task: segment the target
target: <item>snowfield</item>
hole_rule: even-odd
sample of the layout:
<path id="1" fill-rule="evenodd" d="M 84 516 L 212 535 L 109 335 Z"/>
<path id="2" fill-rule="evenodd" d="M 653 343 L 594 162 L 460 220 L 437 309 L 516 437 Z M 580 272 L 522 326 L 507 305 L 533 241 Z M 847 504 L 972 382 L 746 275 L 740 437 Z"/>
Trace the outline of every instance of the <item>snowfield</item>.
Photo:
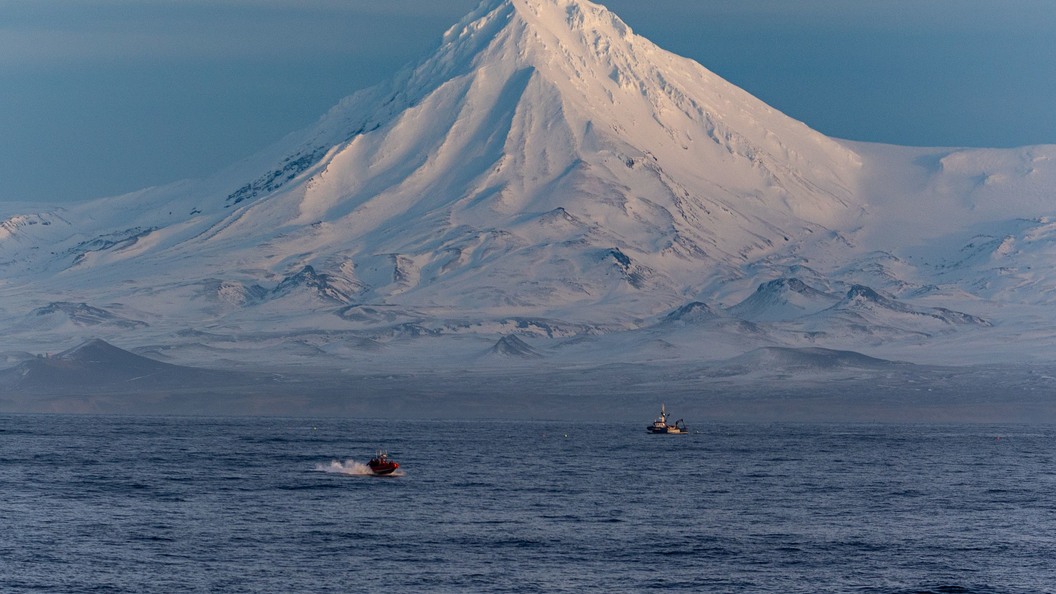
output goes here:
<path id="1" fill-rule="evenodd" d="M 66 350 L 91 337 L 174 364 L 227 369 L 351 373 L 529 369 L 566 372 L 614 364 L 699 365 L 728 360 L 762 349 L 827 349 L 933 365 L 1055 363 L 1056 145 L 1006 149 L 908 148 L 830 139 L 766 105 L 692 61 L 670 54 L 634 33 L 611 12 L 586 0 L 488 0 L 448 31 L 434 52 L 383 84 L 343 99 L 314 125 L 211 177 L 60 208 L 35 210 L 8 204 L 0 214 L 0 348 L 10 363 Z"/>

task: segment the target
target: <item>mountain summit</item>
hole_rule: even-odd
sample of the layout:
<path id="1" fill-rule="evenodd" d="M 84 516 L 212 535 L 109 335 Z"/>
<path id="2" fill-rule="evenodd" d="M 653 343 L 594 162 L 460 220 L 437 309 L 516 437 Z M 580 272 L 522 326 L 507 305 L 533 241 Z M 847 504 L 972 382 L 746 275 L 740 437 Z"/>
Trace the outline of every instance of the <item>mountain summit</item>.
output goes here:
<path id="1" fill-rule="evenodd" d="M 672 333 L 720 333 L 729 357 L 755 346 L 827 341 L 842 349 L 946 335 L 904 327 L 906 316 L 877 321 L 884 329 L 814 315 L 853 286 L 873 287 L 896 297 L 925 298 L 944 311 L 988 321 L 989 301 L 1042 290 L 1051 277 L 1035 270 L 1012 283 L 1013 259 L 1033 264 L 1049 226 L 1043 198 L 1056 186 L 1052 147 L 1006 152 L 884 147 L 833 140 L 775 110 L 690 60 L 668 53 L 635 33 L 608 9 L 584 0 L 488 0 L 444 34 L 434 52 L 384 83 L 343 99 L 314 125 L 211 177 L 42 213 L 21 214 L 0 223 L 0 267 L 10 341 L 31 340 L 51 350 L 71 332 L 104 332 L 107 340 L 133 335 L 141 342 L 190 345 L 195 363 L 234 343 L 275 350 L 248 357 L 255 361 L 292 350 L 310 357 L 352 357 L 417 339 L 473 335 L 488 345 L 509 334 L 581 338 L 649 328 L 690 304 L 715 316 L 700 324 L 658 324 Z M 58 300 L 100 312 L 90 319 L 135 319 L 134 328 L 67 323 L 65 318 L 28 315 Z M 969 260 L 950 251 L 970 228 L 1001 247 Z M 808 293 L 768 283 L 793 278 L 813 289 Z M 993 223 L 997 212 L 1019 223 Z M 972 314 L 949 309 L 965 303 Z"/>

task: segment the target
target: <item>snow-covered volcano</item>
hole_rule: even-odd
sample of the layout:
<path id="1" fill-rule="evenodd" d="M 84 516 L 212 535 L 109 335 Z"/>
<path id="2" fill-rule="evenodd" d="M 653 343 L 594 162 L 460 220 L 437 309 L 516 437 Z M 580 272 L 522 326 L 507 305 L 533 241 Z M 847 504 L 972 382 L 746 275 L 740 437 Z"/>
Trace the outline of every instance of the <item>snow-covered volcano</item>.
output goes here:
<path id="1" fill-rule="evenodd" d="M 225 358 L 256 364 L 303 362 L 309 365 L 497 364 L 492 349 L 503 336 L 521 335 L 543 362 L 731 357 L 756 347 L 806 344 L 877 351 L 888 356 L 936 344 L 925 356 L 942 360 L 951 344 L 980 359 L 995 341 L 1010 339 L 1018 325 L 1043 314 L 1052 270 L 1011 271 L 992 255 L 1037 265 L 1047 251 L 1048 221 L 1056 191 L 1056 147 L 1008 151 L 898 149 L 833 140 L 789 118 L 698 65 L 656 47 L 601 6 L 582 0 L 487 0 L 444 35 L 436 51 L 385 84 L 350 95 L 315 124 L 213 177 L 41 213 L 15 213 L 0 224 L 1 313 L 7 324 L 1 350 L 61 350 L 87 336 L 168 354 L 175 362 L 205 363 Z M 859 319 L 834 310 L 855 286 L 890 303 Z M 693 302 L 719 313 L 705 324 L 664 324 L 664 317 Z M 979 237 L 1010 232 L 1019 239 L 958 259 L 956 250 Z M 1039 343 L 1056 334 L 1036 328 Z"/>

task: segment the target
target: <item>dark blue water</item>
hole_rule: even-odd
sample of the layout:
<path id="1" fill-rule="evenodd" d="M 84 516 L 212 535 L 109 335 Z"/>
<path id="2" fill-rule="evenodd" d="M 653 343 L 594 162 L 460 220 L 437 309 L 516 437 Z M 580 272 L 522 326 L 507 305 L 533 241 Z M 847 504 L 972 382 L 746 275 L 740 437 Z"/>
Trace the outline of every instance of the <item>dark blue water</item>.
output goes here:
<path id="1" fill-rule="evenodd" d="M 657 589 L 727 592 L 1056 592 L 1056 428 L 1024 426 L 812 425 L 698 425 L 699 434 L 654 437 L 638 425 L 527 422 L 400 422 L 250 418 L 226 419 L 0 415 L 0 590 L 73 592 L 638 591 Z M 401 465 L 402 475 L 378 479 L 359 472 L 376 448 L 385 448 Z"/>

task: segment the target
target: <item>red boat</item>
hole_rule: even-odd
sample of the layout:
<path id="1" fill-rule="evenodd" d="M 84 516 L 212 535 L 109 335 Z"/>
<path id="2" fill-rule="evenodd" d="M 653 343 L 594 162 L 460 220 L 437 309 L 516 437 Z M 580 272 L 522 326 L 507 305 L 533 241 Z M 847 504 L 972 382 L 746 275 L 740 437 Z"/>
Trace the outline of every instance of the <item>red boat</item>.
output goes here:
<path id="1" fill-rule="evenodd" d="M 396 462 L 391 460 L 385 452 L 380 451 L 366 464 L 375 475 L 385 475 L 393 473 L 400 465 Z"/>

